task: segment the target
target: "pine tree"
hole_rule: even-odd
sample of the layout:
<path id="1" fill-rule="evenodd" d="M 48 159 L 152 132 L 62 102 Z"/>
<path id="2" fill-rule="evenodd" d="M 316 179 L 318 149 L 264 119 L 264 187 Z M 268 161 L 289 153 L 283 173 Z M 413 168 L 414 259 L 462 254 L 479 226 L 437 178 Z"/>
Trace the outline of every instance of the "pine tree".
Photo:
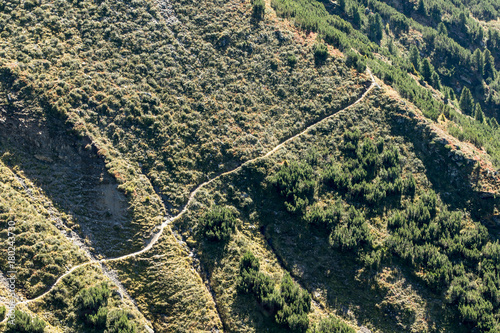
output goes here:
<path id="1" fill-rule="evenodd" d="M 483 41 L 484 37 L 484 31 L 482 27 L 480 25 L 478 28 L 478 31 L 476 35 L 476 43 L 481 43 Z"/>
<path id="2" fill-rule="evenodd" d="M 382 39 L 383 35 L 383 27 L 382 20 L 380 14 L 377 13 L 377 14 L 369 16 L 369 22 L 368 27 L 370 39 L 374 41 L 379 41 Z"/>
<path id="3" fill-rule="evenodd" d="M 489 122 L 491 127 L 494 129 L 498 129 L 499 127 L 498 120 L 497 122 L 496 118 L 492 117 L 490 119 L 489 117 Z"/>
<path id="4" fill-rule="evenodd" d="M 475 119 L 481 123 L 485 122 L 484 121 L 484 114 L 479 103 L 476 103 L 475 110 Z"/>
<path id="5" fill-rule="evenodd" d="M 482 54 L 480 50 L 478 49 L 476 49 L 473 54 L 473 60 L 477 71 L 481 76 L 484 75 L 484 59 Z"/>
<path id="6" fill-rule="evenodd" d="M 313 52 L 316 65 L 318 66 L 324 63 L 328 57 L 328 49 L 326 45 L 324 43 L 320 42 L 316 42 L 313 46 Z"/>
<path id="7" fill-rule="evenodd" d="M 462 31 L 466 32 L 467 31 L 466 20 L 466 16 L 464 12 L 461 12 L 459 15 L 459 25 L 462 30 Z"/>
<path id="8" fill-rule="evenodd" d="M 485 78 L 490 78 L 494 79 L 495 77 L 495 73 L 496 71 L 494 65 L 494 61 L 493 57 L 488 49 L 487 48 L 484 52 L 483 57 L 484 69 L 483 74 Z"/>
<path id="9" fill-rule="evenodd" d="M 228 240 L 235 230 L 236 224 L 236 219 L 229 208 L 224 206 L 215 206 L 210 210 L 203 215 L 200 219 L 200 225 L 203 226 L 204 235 L 208 240 L 217 242 L 220 241 L 224 241 Z"/>
<path id="10" fill-rule="evenodd" d="M 474 103 L 472 95 L 470 91 L 467 87 L 464 87 L 462 91 L 459 103 L 460 108 L 464 114 L 472 115 L 472 114 L 474 110 Z"/>
<path id="11" fill-rule="evenodd" d="M 431 77 L 431 84 L 434 88 L 439 89 L 441 89 L 441 84 L 439 76 L 435 71 L 433 71 Z"/>
<path id="12" fill-rule="evenodd" d="M 425 4 L 423 0 L 419 0 L 417 7 L 417 12 L 421 15 L 426 16 L 427 14 L 427 12 Z"/>
<path id="13" fill-rule="evenodd" d="M 419 68 L 420 58 L 419 52 L 416 46 L 414 45 L 413 44 L 410 48 L 410 51 L 409 58 L 415 69 L 417 69 Z"/>
<path id="14" fill-rule="evenodd" d="M 440 22 L 442 17 L 442 12 L 439 6 L 439 5 L 434 4 L 430 9 L 429 12 L 430 17 L 431 15 L 432 20 L 436 22 Z"/>
<path id="15" fill-rule="evenodd" d="M 351 17 L 353 25 L 358 28 L 360 27 L 361 23 L 361 14 L 360 14 L 358 6 L 354 5 L 350 7 L 349 12 L 349 16 Z"/>
<path id="16" fill-rule="evenodd" d="M 450 98 L 449 89 L 447 89 L 445 88 L 443 93 L 444 95 L 444 102 L 447 104 L 448 103 Z"/>
<path id="17" fill-rule="evenodd" d="M 489 28 L 488 31 L 486 44 L 488 49 L 494 49 L 494 48 L 493 41 L 494 43 L 493 36 L 493 32 L 491 28 Z"/>
<path id="18" fill-rule="evenodd" d="M 346 9 L 346 4 L 345 0 L 338 0 L 338 5 L 341 12 L 344 13 Z"/>
<path id="19" fill-rule="evenodd" d="M 432 75 L 434 71 L 433 67 L 429 60 L 429 58 L 424 58 L 426 59 L 423 59 L 421 67 L 421 73 L 425 81 L 429 82 L 430 84 L 432 81 Z"/>
<path id="20" fill-rule="evenodd" d="M 444 23 L 442 22 L 440 22 L 437 27 L 438 33 L 441 35 L 447 36 L 448 34 L 447 29 Z"/>
<path id="21" fill-rule="evenodd" d="M 451 88 L 449 88 L 449 94 L 450 100 L 455 100 L 456 98 L 456 96 L 453 89 Z"/>

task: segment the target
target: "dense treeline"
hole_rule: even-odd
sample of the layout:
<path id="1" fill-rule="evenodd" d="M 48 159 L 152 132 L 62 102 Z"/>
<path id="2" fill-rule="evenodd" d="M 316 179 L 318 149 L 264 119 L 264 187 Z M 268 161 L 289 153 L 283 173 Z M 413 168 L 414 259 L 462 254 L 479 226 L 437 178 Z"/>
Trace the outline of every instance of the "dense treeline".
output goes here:
<path id="1" fill-rule="evenodd" d="M 500 281 L 498 274 L 499 264 L 500 245 L 496 242 L 491 242 L 486 228 L 480 224 L 465 223 L 462 213 L 448 211 L 446 207 L 440 204 L 434 192 L 422 193 L 420 198 L 407 206 L 405 210 L 396 213 L 388 220 L 388 226 L 392 231 L 391 237 L 387 244 L 389 249 L 402 258 L 417 271 L 423 271 L 421 278 L 432 288 L 441 292 L 446 290 L 446 301 L 457 306 L 461 321 L 471 327 L 477 327 L 484 331 L 496 331 L 500 328 L 497 317 L 500 295 L 498 288 Z"/>

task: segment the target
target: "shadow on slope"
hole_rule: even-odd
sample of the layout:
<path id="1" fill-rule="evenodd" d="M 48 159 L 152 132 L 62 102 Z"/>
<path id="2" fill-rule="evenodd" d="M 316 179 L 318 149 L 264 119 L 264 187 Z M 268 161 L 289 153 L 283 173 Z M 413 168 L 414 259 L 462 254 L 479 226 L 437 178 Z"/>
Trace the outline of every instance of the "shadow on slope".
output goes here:
<path id="1" fill-rule="evenodd" d="M 131 252 L 132 248 L 142 246 L 142 240 L 133 240 L 135 233 L 134 227 L 127 215 L 128 200 L 120 190 L 114 178 L 108 174 L 104 161 L 98 156 L 95 148 L 88 139 L 79 137 L 69 130 L 64 121 L 46 113 L 36 104 L 28 107 L 22 102 L 16 101 L 11 91 L 8 96 L 10 102 L 0 106 L 0 154 L 4 156 L 4 161 L 14 169 L 19 168 L 35 185 L 41 188 L 54 203 L 57 209 L 71 216 L 77 224 L 71 227 L 89 241 L 89 245 L 96 253 L 108 256 L 114 256 Z"/>
<path id="2" fill-rule="evenodd" d="M 391 111 L 391 129 L 393 134 L 404 138 L 413 145 L 414 151 L 425 167 L 424 173 L 429 180 L 434 191 L 439 194 L 442 200 L 454 210 L 461 210 L 466 209 L 474 219 L 479 220 L 488 228 L 492 237 L 498 238 L 500 233 L 500 227 L 495 223 L 490 222 L 495 213 L 495 208 L 500 207 L 500 197 L 496 197 L 491 193 L 481 189 L 480 182 L 494 180 L 494 175 L 486 174 L 478 167 L 477 161 L 468 157 L 458 149 L 451 149 L 452 143 L 436 134 L 425 121 L 417 118 L 407 107 L 392 100 L 388 106 Z"/>

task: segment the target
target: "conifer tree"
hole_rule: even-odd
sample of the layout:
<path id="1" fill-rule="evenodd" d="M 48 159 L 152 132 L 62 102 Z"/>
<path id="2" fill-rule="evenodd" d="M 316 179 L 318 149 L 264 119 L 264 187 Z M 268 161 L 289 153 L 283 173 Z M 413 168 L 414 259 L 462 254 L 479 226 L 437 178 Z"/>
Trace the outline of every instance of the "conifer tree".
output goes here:
<path id="1" fill-rule="evenodd" d="M 444 23 L 442 22 L 440 22 L 437 27 L 438 33 L 441 35 L 447 36 L 448 34 L 448 32 L 446 27 Z"/>
<path id="2" fill-rule="evenodd" d="M 490 119 L 489 117 L 489 122 L 490 126 L 494 129 L 498 129 L 499 127 L 498 120 L 497 122 L 496 118 L 492 117 Z"/>
<path id="3" fill-rule="evenodd" d="M 410 52 L 409 57 L 410 61 L 413 65 L 415 69 L 419 69 L 420 57 L 419 52 L 416 46 L 414 45 L 413 44 L 410 48 Z"/>
<path id="4" fill-rule="evenodd" d="M 483 74 L 485 78 L 490 78 L 494 79 L 495 77 L 495 72 L 494 61 L 493 57 L 488 49 L 484 50 L 483 59 L 484 67 Z"/>
<path id="5" fill-rule="evenodd" d="M 477 71 L 481 76 L 484 75 L 484 59 L 482 54 L 480 50 L 478 49 L 476 49 L 473 54 L 473 60 Z"/>
<path id="6" fill-rule="evenodd" d="M 484 121 L 484 114 L 479 103 L 476 103 L 475 110 L 475 119 L 481 123 L 485 122 Z"/>
<path id="7" fill-rule="evenodd" d="M 417 8 L 417 12 L 421 15 L 426 16 L 427 14 L 427 12 L 424 1 L 423 0 L 419 0 Z"/>
<path id="8" fill-rule="evenodd" d="M 368 27 L 369 31 L 370 39 L 377 42 L 381 40 L 383 36 L 383 25 L 382 20 L 380 14 L 377 13 L 377 14 L 369 16 L 369 22 Z"/>
<path id="9" fill-rule="evenodd" d="M 459 103 L 460 108 L 464 114 L 472 115 L 474 108 L 474 103 L 472 95 L 470 91 L 467 87 L 464 87 L 462 91 Z"/>
<path id="10" fill-rule="evenodd" d="M 433 70 L 431 77 L 431 84 L 434 88 L 439 89 L 441 89 L 441 83 L 439 77 L 439 75 L 434 71 Z"/>
<path id="11" fill-rule="evenodd" d="M 358 6 L 354 5 L 350 7 L 349 14 L 352 19 L 352 20 L 354 26 L 359 28 L 361 24 L 361 14 L 360 14 Z"/>
<path id="12" fill-rule="evenodd" d="M 424 58 L 426 59 L 423 59 L 421 67 L 421 73 L 425 81 L 426 81 L 430 83 L 432 82 L 431 77 L 432 79 L 432 74 L 434 70 L 432 65 L 429 60 L 429 58 Z"/>
<path id="13" fill-rule="evenodd" d="M 466 16 L 464 12 L 461 12 L 459 15 L 459 25 L 461 29 L 465 32 L 467 31 L 466 20 Z"/>

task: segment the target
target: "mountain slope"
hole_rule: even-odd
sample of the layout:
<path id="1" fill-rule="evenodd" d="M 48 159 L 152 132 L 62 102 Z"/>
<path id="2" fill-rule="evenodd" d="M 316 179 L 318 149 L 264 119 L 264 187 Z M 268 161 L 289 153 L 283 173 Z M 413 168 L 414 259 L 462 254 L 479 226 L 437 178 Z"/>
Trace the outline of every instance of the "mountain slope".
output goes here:
<path id="1" fill-rule="evenodd" d="M 42 1 L 10 2 L 0 5 L 0 142 L 2 225 L 2 274 L 8 274 L 8 222 L 14 220 L 20 226 L 16 238 L 16 294 L 24 300 L 15 307 L 40 318 L 49 332 L 133 332 L 222 331 L 226 332 L 368 330 L 375 332 L 498 330 L 498 183 L 498 129 L 495 124 L 496 81 L 494 36 L 476 37 L 488 16 L 480 9 L 495 5 L 478 1 L 471 12 L 451 1 L 429 1 L 419 5 L 382 2 L 285 0 L 261 1 L 158 1 Z M 492 72 L 478 73 L 472 56 L 477 48 L 494 59 Z M 485 90 L 471 92 L 472 117 L 463 99 L 451 96 L 480 82 Z M 465 31 L 452 30 L 462 11 L 476 16 L 464 17 Z M 16 325 L 2 323 L 10 333 L 27 326 L 18 315 Z M 1 301 L 8 306 L 7 284 Z M 445 35 L 441 23 L 451 32 Z"/>

